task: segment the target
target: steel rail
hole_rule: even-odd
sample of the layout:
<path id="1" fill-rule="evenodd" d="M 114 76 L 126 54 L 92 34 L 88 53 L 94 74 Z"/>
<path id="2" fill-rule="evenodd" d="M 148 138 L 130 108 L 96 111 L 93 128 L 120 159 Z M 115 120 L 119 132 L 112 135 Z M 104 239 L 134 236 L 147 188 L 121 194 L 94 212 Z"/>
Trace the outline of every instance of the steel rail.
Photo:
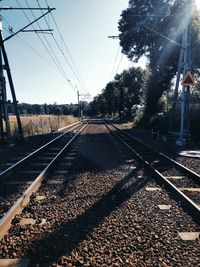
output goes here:
<path id="1" fill-rule="evenodd" d="M 73 136 L 70 140 L 54 158 L 48 165 L 36 178 L 33 182 L 26 190 L 23 194 L 8 211 L 0 220 L 0 242 L 11 227 L 13 218 L 18 214 L 20 214 L 29 202 L 30 200 L 31 195 L 39 189 L 41 185 L 43 180 L 44 180 L 60 158 L 69 146 L 88 125 L 88 123 L 81 128 L 79 132 L 77 132 L 75 136 Z"/>
<path id="2" fill-rule="evenodd" d="M 2 180 L 6 178 L 5 177 L 10 174 L 17 169 L 22 166 L 29 160 L 34 157 L 35 157 L 35 155 L 42 151 L 61 138 L 69 132 L 77 128 L 81 125 L 81 122 L 78 122 L 74 123 L 65 127 L 61 128 L 60 131 L 66 129 L 73 127 L 73 128 L 67 131 L 50 141 L 44 145 L 40 147 L 33 152 L 28 155 L 2 172 L 0 174 L 0 181 L 4 181 Z"/>
<path id="3" fill-rule="evenodd" d="M 163 153 L 153 148 L 149 145 L 143 142 L 137 138 L 127 133 L 124 132 L 122 133 L 129 137 L 134 141 L 138 142 L 140 144 L 144 147 L 156 153 L 157 153 L 157 155 L 167 160 L 175 166 L 180 170 L 189 175 L 190 175 L 190 178 L 194 180 L 196 183 L 200 184 L 200 175 L 186 167 L 180 163 L 174 160 Z M 111 123 L 110 123 L 115 129 L 120 130 L 122 130 L 121 129 Z"/>
<path id="4" fill-rule="evenodd" d="M 198 205 L 197 205 L 189 198 L 174 185 L 166 178 L 156 169 L 135 150 L 126 142 L 115 132 L 111 130 L 109 126 L 105 123 L 105 125 L 110 132 L 119 140 L 139 159 L 152 173 L 156 175 L 156 177 L 155 177 L 159 183 L 160 184 L 164 186 L 172 195 L 172 197 L 181 202 L 183 206 L 183 208 L 199 225 L 200 223 L 200 209 Z M 122 130 L 115 126 L 111 125 L 112 126 L 117 129 Z M 140 143 L 144 145 L 141 141 Z"/>

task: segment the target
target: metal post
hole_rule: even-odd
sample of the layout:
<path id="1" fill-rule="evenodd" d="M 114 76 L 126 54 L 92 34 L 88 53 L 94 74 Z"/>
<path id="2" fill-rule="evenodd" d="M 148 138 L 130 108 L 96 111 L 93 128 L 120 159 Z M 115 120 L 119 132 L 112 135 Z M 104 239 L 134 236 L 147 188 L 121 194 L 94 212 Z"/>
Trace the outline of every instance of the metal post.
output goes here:
<path id="1" fill-rule="evenodd" d="M 114 87 L 113 89 L 113 93 L 112 100 L 113 104 L 112 102 L 113 106 L 113 117 L 115 117 L 115 100 L 114 91 Z"/>
<path id="2" fill-rule="evenodd" d="M 11 73 L 7 56 L 5 49 L 4 43 L 2 37 L 2 33 L 0 30 L 0 44 L 2 48 L 2 52 L 5 65 L 10 86 L 10 88 L 13 100 L 14 110 L 15 108 L 15 113 L 17 121 L 19 133 L 20 137 L 23 137 L 23 132 L 20 117 L 18 110 L 17 104 L 18 102 L 16 98 L 16 96 L 13 82 Z"/>
<path id="3" fill-rule="evenodd" d="M 3 110 L 4 116 L 5 126 L 6 132 L 7 142 L 9 142 L 11 136 L 10 133 L 10 127 L 9 116 L 8 112 L 7 99 L 6 88 L 6 84 L 5 77 L 3 77 L 2 90 L 3 88 L 3 98 L 2 96 L 3 102 Z"/>
<path id="4" fill-rule="evenodd" d="M 0 125 L 1 131 L 0 129 L 1 135 L 1 141 L 2 143 L 7 142 L 9 142 L 10 138 L 10 127 L 8 111 L 7 103 L 6 84 L 6 83 L 3 71 L 3 67 L 2 52 L 2 46 L 0 43 L 0 99 L 1 111 L 0 109 L 1 114 L 0 118 L 1 122 Z M 2 21 L 0 21 L 0 33 L 1 35 L 2 25 Z"/>
<path id="5" fill-rule="evenodd" d="M 79 91 L 77 91 L 78 103 L 78 116 L 80 119 L 81 115 L 80 102 L 80 96 Z"/>
<path id="6" fill-rule="evenodd" d="M 185 76 L 187 72 L 191 69 L 191 51 L 190 53 L 191 45 L 191 30 L 192 10 L 192 0 L 188 0 L 186 11 L 187 11 L 185 17 L 185 24 L 184 39 L 184 45 L 185 49 L 184 54 L 184 66 L 183 75 Z M 182 102 L 181 117 L 181 119 L 180 140 L 179 141 L 183 143 L 186 141 L 185 138 L 187 139 L 189 135 L 189 127 L 188 123 L 189 115 L 189 105 L 190 87 L 184 87 L 183 85 L 181 97 Z"/>
<path id="7" fill-rule="evenodd" d="M 0 134 L 1 142 L 4 142 L 4 138 L 3 125 L 3 118 L 2 114 L 3 116 L 2 105 L 2 97 L 0 94 Z"/>
<path id="8" fill-rule="evenodd" d="M 173 130 L 173 122 L 175 114 L 177 101 L 178 99 L 178 92 L 180 81 L 182 71 L 183 67 L 184 59 L 184 52 L 183 48 L 181 48 L 180 53 L 178 64 L 177 76 L 176 81 L 174 94 L 173 99 L 172 107 L 170 116 L 169 127 L 169 132 Z M 182 46 L 184 46 L 184 42 L 183 41 L 185 40 L 182 40 Z"/>

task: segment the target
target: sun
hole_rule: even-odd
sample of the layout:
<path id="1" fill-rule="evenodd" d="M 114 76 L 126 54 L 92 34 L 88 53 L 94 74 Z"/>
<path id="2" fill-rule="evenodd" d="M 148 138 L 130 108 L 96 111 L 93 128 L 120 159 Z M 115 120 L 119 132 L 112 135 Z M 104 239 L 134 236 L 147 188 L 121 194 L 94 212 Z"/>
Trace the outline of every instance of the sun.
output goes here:
<path id="1" fill-rule="evenodd" d="M 200 0 L 195 0 L 195 4 L 200 11 Z"/>

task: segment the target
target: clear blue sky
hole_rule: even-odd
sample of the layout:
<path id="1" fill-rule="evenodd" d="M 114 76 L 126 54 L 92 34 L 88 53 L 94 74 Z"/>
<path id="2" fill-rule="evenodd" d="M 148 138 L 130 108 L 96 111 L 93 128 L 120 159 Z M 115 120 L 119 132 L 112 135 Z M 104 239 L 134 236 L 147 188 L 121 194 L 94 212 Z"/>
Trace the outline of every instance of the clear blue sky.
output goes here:
<path id="1" fill-rule="evenodd" d="M 101 92 L 111 77 L 112 79 L 120 62 L 121 54 L 119 53 L 115 66 L 112 77 L 111 74 L 114 62 L 119 45 L 119 41 L 107 38 L 108 35 L 118 35 L 118 23 L 122 10 L 128 7 L 128 0 L 60 0 L 58 1 L 48 0 L 49 5 L 56 8 L 53 14 L 71 54 L 83 81 L 85 90 L 94 96 Z M 20 33 L 18 37 L 14 37 L 5 43 L 9 59 L 17 96 L 19 102 L 34 103 L 77 103 L 77 98 L 76 94 L 65 79 L 60 73 L 46 50 L 35 33 Z M 8 24 L 12 26 L 15 32 L 21 27 L 29 23 L 22 11 L 0 11 L 3 17 L 4 37 L 8 36 Z M 55 53 L 73 86 L 77 86 L 81 93 L 85 93 L 81 88 L 76 78 L 66 63 L 66 61 L 53 40 L 52 36 L 45 34 Z M 47 19 L 54 30 L 54 35 L 56 39 L 69 61 L 70 59 L 51 17 L 47 15 Z M 6 6 L 19 7 L 16 0 L 3 0 L 0 4 L 0 6 Z M 124 56 L 118 72 L 130 66 L 130 62 Z M 34 1 L 27 0 L 28 4 L 32 7 L 38 7 L 36 0 Z M 43 18 L 39 23 L 43 29 L 48 28 Z M 26 0 L 18 0 L 23 7 L 27 7 Z M 45 0 L 38 0 L 42 7 L 46 7 Z M 33 19 L 32 14 L 28 11 L 25 12 L 32 21 Z M 41 15 L 41 11 L 33 11 L 36 17 Z M 43 34 L 38 35 L 44 40 Z M 33 26 L 38 29 L 37 23 Z M 23 42 L 26 41 L 32 48 Z M 37 52 L 33 52 L 33 47 Z M 10 97 L 8 92 L 8 99 Z"/>

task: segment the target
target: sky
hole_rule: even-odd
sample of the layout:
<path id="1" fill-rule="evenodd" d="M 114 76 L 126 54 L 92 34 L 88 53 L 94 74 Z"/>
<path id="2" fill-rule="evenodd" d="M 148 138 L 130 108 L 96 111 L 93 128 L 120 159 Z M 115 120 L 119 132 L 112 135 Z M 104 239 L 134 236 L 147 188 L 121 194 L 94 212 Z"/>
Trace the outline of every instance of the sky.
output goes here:
<path id="1" fill-rule="evenodd" d="M 49 34 L 37 34 L 33 32 L 20 33 L 16 36 L 5 42 L 18 101 L 32 104 L 36 103 L 40 104 L 45 103 L 51 104 L 55 102 L 59 104 L 73 103 L 77 103 L 77 90 L 79 90 L 81 95 L 80 99 L 85 100 L 84 95 L 88 93 L 93 97 L 101 92 L 108 82 L 114 78 L 115 74 L 128 68 L 133 65 L 126 57 L 121 55 L 121 50 L 118 39 L 109 39 L 108 35 L 118 35 L 118 23 L 122 11 L 128 7 L 128 0 L 61 0 L 57 1 L 51 0 L 47 0 L 50 7 L 57 8 L 52 13 L 65 42 L 63 42 L 50 14 L 45 18 L 53 31 L 53 36 Z M 20 10 L 0 11 L 3 18 L 4 37 L 9 36 L 8 27 L 11 26 L 15 32 L 35 19 L 29 10 L 25 14 Z M 18 3 L 23 7 L 27 7 L 27 3 L 32 7 L 38 7 L 36 0 L 1 0 L 0 6 L 6 6 L 19 7 Z M 34 24 L 34 29 L 47 29 L 47 25 L 44 19 L 40 19 L 39 25 Z M 135 66 L 139 66 L 145 67 L 146 62 L 144 58 Z M 38 0 L 42 7 L 46 7 L 46 0 Z M 39 17 L 42 11 L 34 11 L 35 17 Z M 11 99 L 9 86 L 7 84 L 8 99 Z M 67 63 L 67 60 L 73 68 L 74 74 Z M 70 52 L 73 62 L 66 49 L 66 45 Z M 197 5 L 200 7 L 200 0 L 195 0 Z M 75 62 L 76 69 L 72 63 Z"/>
<path id="2" fill-rule="evenodd" d="M 17 96 L 19 102 L 34 103 L 52 103 L 57 102 L 58 104 L 73 103 L 77 103 L 77 96 L 76 91 L 79 90 L 83 100 L 86 93 L 94 96 L 101 92 L 108 82 L 114 78 L 116 71 L 120 72 L 130 66 L 130 62 L 125 56 L 122 58 L 121 50 L 118 39 L 113 40 L 108 38 L 109 35 L 118 35 L 118 23 L 122 10 L 126 9 L 128 5 L 128 0 L 60 0 L 58 1 L 48 0 L 49 6 L 57 8 L 53 13 L 54 17 L 65 42 L 64 44 L 60 36 L 51 16 L 46 16 L 47 21 L 54 30 L 53 34 L 56 40 L 49 34 L 44 34 L 63 69 L 64 75 L 59 71 L 55 63 L 39 39 L 38 35 L 46 42 L 43 35 L 32 32 L 21 33 L 7 41 L 5 43 Z M 12 26 L 14 32 L 29 23 L 22 10 L 5 10 L 0 12 L 3 18 L 4 37 L 8 36 L 8 27 Z M 18 2 L 22 7 L 27 7 L 26 1 L 22 0 L 3 0 L 0 5 L 5 6 L 19 7 Z M 66 50 L 65 44 L 69 50 L 78 71 L 79 77 L 77 73 Z M 41 29 L 48 29 L 43 18 L 39 21 Z M 36 1 L 27 0 L 28 4 L 32 7 L 38 7 Z M 30 11 L 25 11 L 30 21 L 35 20 Z M 46 0 L 38 0 L 41 6 L 46 7 Z M 76 73 L 76 77 L 67 64 L 68 60 Z M 41 11 L 34 11 L 36 17 L 41 16 Z M 9 86 L 7 86 L 8 97 L 10 100 Z M 38 25 L 34 23 L 34 28 L 38 29 Z M 119 48 L 117 60 L 115 60 Z M 55 44 L 57 40 L 59 47 Z M 81 85 L 79 82 L 81 78 Z"/>

